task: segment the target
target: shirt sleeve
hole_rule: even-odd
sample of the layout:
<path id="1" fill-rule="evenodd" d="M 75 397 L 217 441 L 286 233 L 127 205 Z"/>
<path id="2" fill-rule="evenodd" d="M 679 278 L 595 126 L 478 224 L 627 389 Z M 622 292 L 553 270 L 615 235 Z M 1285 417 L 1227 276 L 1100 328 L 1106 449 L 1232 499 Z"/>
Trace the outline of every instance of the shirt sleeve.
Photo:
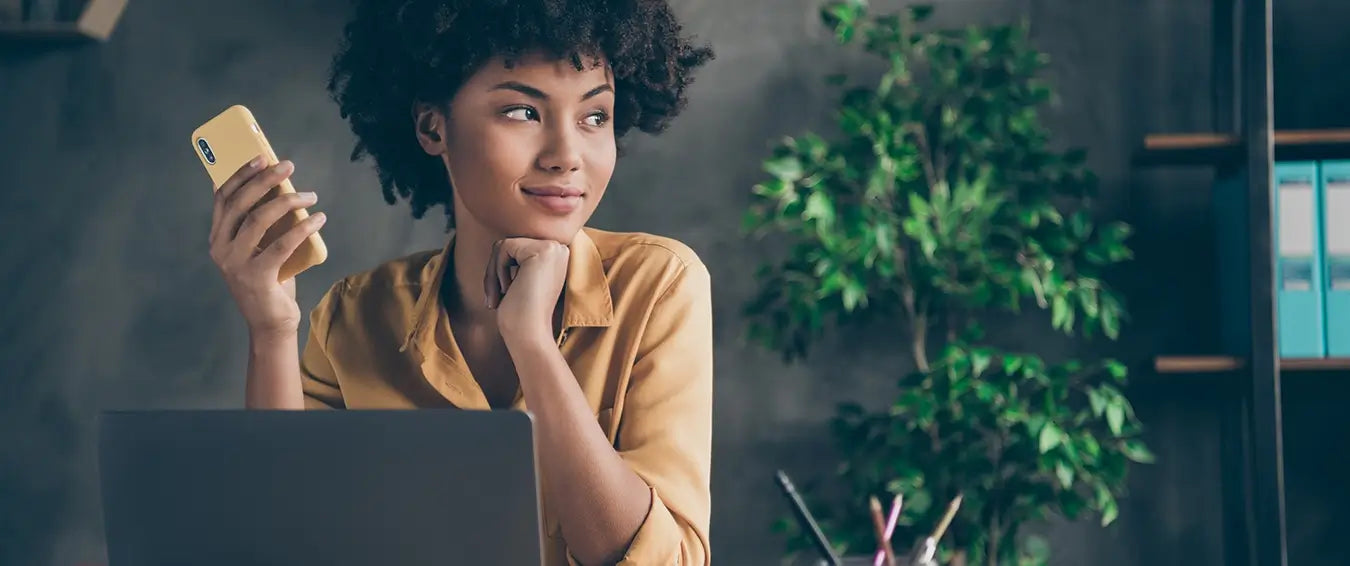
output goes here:
<path id="1" fill-rule="evenodd" d="M 340 281 L 332 286 L 323 296 L 316 307 L 310 311 L 310 327 L 307 339 L 300 358 L 300 369 L 305 409 L 341 409 L 345 406 L 337 376 L 327 352 L 328 337 L 334 312 L 345 284 Z"/>
<path id="2" fill-rule="evenodd" d="M 650 509 L 619 566 L 710 565 L 709 533 L 713 374 L 712 304 L 709 273 L 703 263 L 690 262 L 655 305 L 645 329 L 624 400 L 617 439 L 618 452 L 635 473 L 647 483 L 651 491 Z"/>

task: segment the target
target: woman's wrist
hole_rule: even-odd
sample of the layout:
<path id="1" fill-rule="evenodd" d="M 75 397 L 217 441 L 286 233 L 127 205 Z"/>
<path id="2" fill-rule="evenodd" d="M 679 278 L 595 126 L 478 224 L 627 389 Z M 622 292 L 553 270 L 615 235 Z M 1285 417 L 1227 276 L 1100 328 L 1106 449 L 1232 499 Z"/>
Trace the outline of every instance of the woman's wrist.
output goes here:
<path id="1" fill-rule="evenodd" d="M 273 354 L 280 352 L 292 352 L 298 349 L 298 329 L 270 330 L 249 330 L 249 340 L 250 354 L 255 356 Z"/>
<path id="2" fill-rule="evenodd" d="M 557 346 L 551 333 L 546 329 L 539 329 L 514 331 L 503 329 L 501 333 L 504 342 L 513 357 L 526 354 L 548 351 L 557 351 Z"/>
<path id="3" fill-rule="evenodd" d="M 269 409 L 303 409 L 303 396 L 299 366 L 298 333 L 271 335 L 255 335 L 251 333 L 249 343 L 250 348 L 245 388 L 245 404 L 246 408 Z"/>

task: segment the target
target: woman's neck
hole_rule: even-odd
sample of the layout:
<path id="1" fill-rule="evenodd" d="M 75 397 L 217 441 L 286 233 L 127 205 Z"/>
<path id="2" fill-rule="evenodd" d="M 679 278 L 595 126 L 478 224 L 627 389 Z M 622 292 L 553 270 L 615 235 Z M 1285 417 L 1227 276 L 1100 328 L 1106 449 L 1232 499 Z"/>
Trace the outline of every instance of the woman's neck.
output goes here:
<path id="1" fill-rule="evenodd" d="M 495 325 L 496 313 L 488 309 L 485 303 L 484 278 L 494 242 L 499 238 L 489 235 L 482 227 L 467 225 L 457 226 L 454 237 L 455 241 L 450 252 L 452 260 L 453 273 L 446 273 L 446 279 L 453 275 L 453 287 L 446 287 L 442 289 L 446 304 L 447 311 L 464 321 L 475 325 L 488 323 Z M 452 283 L 448 280 L 444 283 Z"/>

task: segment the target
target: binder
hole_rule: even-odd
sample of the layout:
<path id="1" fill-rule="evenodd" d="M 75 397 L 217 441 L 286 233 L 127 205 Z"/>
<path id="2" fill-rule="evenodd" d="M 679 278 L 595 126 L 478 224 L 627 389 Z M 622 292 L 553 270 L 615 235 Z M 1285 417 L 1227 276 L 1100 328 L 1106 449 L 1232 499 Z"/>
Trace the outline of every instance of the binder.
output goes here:
<path id="1" fill-rule="evenodd" d="M 1279 354 L 1284 358 L 1318 358 L 1327 356 L 1322 267 L 1321 207 L 1319 169 L 1318 162 L 1276 162 L 1272 186 L 1274 222 L 1275 276 Z"/>
<path id="2" fill-rule="evenodd" d="M 1333 357 L 1350 357 L 1350 160 L 1336 160 L 1323 162 L 1321 174 L 1323 239 L 1322 283 L 1325 303 L 1324 318 L 1326 329 L 1327 355 Z"/>

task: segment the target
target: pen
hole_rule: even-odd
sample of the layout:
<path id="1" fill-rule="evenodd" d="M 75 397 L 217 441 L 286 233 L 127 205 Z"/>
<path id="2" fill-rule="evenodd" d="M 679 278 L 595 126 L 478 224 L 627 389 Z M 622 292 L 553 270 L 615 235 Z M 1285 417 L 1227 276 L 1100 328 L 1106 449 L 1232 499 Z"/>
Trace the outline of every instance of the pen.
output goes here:
<path id="1" fill-rule="evenodd" d="M 901 510 L 903 499 L 902 494 L 896 494 L 893 499 L 888 518 L 886 523 L 884 536 L 887 541 L 891 539 Z M 875 554 L 873 566 L 882 566 L 886 558 L 884 549 L 878 549 Z"/>
<path id="2" fill-rule="evenodd" d="M 820 555 L 827 561 L 830 566 L 840 566 L 841 562 L 839 558 L 834 552 L 828 540 L 797 493 L 791 481 L 783 470 L 777 470 L 776 475 L 776 480 L 782 491 L 789 501 L 796 517 L 802 528 L 810 533 Z"/>
<path id="3" fill-rule="evenodd" d="M 889 542 L 882 514 L 881 505 L 876 497 L 872 496 L 869 500 L 869 505 L 874 528 L 880 549 L 884 554 L 885 562 L 887 566 L 895 566 L 895 559 L 893 551 Z"/>

